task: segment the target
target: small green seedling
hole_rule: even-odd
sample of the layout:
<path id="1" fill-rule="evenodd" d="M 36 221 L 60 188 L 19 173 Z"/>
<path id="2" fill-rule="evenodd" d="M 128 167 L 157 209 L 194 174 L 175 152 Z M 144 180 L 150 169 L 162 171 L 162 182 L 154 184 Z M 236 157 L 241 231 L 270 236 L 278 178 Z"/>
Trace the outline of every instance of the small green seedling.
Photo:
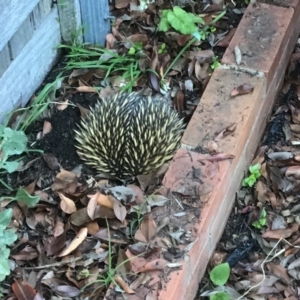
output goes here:
<path id="1" fill-rule="evenodd" d="M 128 54 L 132 55 L 136 55 L 135 54 L 143 49 L 143 43 L 141 42 L 135 42 L 137 43 L 133 43 L 135 44 L 129 49 Z"/>
<path id="2" fill-rule="evenodd" d="M 166 53 L 166 45 L 167 44 L 163 43 L 158 50 L 158 54 Z"/>
<path id="3" fill-rule="evenodd" d="M 213 70 L 222 65 L 220 63 L 218 60 L 218 57 L 216 56 L 215 55 L 212 59 L 211 69 Z"/>
<path id="4" fill-rule="evenodd" d="M 267 214 L 265 209 L 263 208 L 261 212 L 261 214 L 260 219 L 252 223 L 252 227 L 253 226 L 258 229 L 262 229 L 263 227 L 264 226 L 265 226 L 267 222 L 267 217 L 266 219 Z"/>
<path id="5" fill-rule="evenodd" d="M 230 267 L 228 263 L 224 263 L 214 267 L 210 273 L 210 279 L 215 285 L 220 286 L 224 286 L 228 280 L 230 275 Z M 230 299 L 229 295 L 225 292 L 220 292 L 210 296 L 210 300 L 230 300 Z"/>
<path id="6" fill-rule="evenodd" d="M 247 177 L 243 180 L 242 185 L 243 186 L 245 187 L 246 186 L 252 187 L 256 182 L 259 177 L 261 176 L 261 171 L 260 173 L 261 165 L 259 164 L 254 165 L 249 167 L 250 176 Z"/>

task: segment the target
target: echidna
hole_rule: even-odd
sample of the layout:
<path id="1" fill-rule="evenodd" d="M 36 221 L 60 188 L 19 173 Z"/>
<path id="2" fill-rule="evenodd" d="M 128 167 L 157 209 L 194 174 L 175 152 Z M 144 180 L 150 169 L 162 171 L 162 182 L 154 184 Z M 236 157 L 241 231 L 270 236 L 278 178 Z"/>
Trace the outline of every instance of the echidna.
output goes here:
<path id="1" fill-rule="evenodd" d="M 162 164 L 171 159 L 175 151 L 179 148 L 181 138 L 184 128 L 183 120 L 181 120 L 176 112 L 167 104 L 159 100 L 155 100 L 151 97 L 147 97 L 135 92 L 129 93 L 122 93 L 122 92 L 98 102 L 93 108 L 90 108 L 90 112 L 86 118 L 81 120 L 79 129 L 75 130 L 77 145 L 77 152 L 80 157 L 86 164 L 95 168 L 99 173 L 109 175 L 116 178 L 125 179 L 139 175 L 146 174 L 160 167 Z"/>

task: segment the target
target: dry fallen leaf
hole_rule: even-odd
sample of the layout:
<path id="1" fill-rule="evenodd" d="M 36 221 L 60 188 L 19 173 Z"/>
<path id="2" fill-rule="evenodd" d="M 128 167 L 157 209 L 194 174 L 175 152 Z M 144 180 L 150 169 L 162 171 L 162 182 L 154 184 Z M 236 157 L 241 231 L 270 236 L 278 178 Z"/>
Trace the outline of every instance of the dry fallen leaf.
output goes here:
<path id="1" fill-rule="evenodd" d="M 130 0 L 115 0 L 115 6 L 118 10 L 119 9 L 127 7 L 130 2 Z"/>
<path id="2" fill-rule="evenodd" d="M 157 259 L 148 263 L 142 267 L 140 268 L 138 272 L 146 272 L 158 270 L 162 270 L 166 267 L 168 263 L 163 259 Z"/>
<path id="3" fill-rule="evenodd" d="M 18 300 L 24 300 L 35 299 L 37 292 L 33 287 L 26 282 L 20 280 L 14 279 L 15 281 L 12 285 L 12 289 L 14 293 Z"/>
<path id="4" fill-rule="evenodd" d="M 53 228 L 53 233 L 54 237 L 60 236 L 64 231 L 64 223 L 59 219 L 61 218 L 57 218 L 54 229 Z"/>
<path id="5" fill-rule="evenodd" d="M 84 93 L 96 93 L 98 92 L 96 88 L 88 86 L 78 86 L 76 89 L 77 92 Z M 76 104 L 77 106 L 79 105 L 77 104 Z"/>
<path id="6" fill-rule="evenodd" d="M 91 197 L 88 203 L 87 208 L 87 213 L 91 220 L 94 220 L 95 213 L 97 205 L 97 200 L 99 192 L 98 194 L 98 192 L 93 196 Z"/>
<path id="7" fill-rule="evenodd" d="M 271 274 L 272 274 L 280 278 L 285 281 L 286 284 L 290 284 L 291 283 L 291 279 L 289 277 L 287 273 L 287 269 L 282 266 L 278 264 L 272 263 L 274 262 L 271 262 L 267 263 L 267 266 Z"/>
<path id="8" fill-rule="evenodd" d="M 218 47 L 228 47 L 229 44 L 232 38 L 233 37 L 236 30 L 236 28 L 232 28 L 229 32 L 229 33 L 226 34 L 224 38 L 220 40 L 217 44 Z"/>
<path id="9" fill-rule="evenodd" d="M 297 223 L 294 223 L 291 228 L 284 229 L 270 230 L 269 230 L 262 234 L 262 237 L 268 239 L 276 239 L 287 238 L 289 237 L 298 230 L 299 226 Z"/>
<path id="10" fill-rule="evenodd" d="M 57 255 L 60 257 L 65 256 L 69 254 L 73 251 L 84 241 L 87 236 L 88 231 L 87 227 L 84 227 L 83 229 L 82 227 L 76 236 L 72 241 L 67 247 L 60 255 Z"/>
<path id="11" fill-rule="evenodd" d="M 248 94 L 252 92 L 253 92 L 254 88 L 252 85 L 248 84 L 243 84 L 239 86 L 234 89 L 231 93 L 231 97 L 235 97 L 241 95 Z"/>
<path id="12" fill-rule="evenodd" d="M 135 294 L 135 293 L 129 286 L 121 277 L 122 276 L 115 276 L 114 279 L 120 286 L 124 291 L 125 293 L 130 294 Z"/>
<path id="13" fill-rule="evenodd" d="M 61 210 L 68 214 L 71 214 L 77 211 L 76 205 L 75 205 L 74 201 L 60 193 L 58 193 L 59 196 L 61 200 L 60 205 Z"/>
<path id="14" fill-rule="evenodd" d="M 235 123 L 231 124 L 220 131 L 214 139 L 215 142 L 217 142 L 221 140 L 230 134 L 232 134 L 236 129 L 237 125 L 238 124 Z"/>
<path id="15" fill-rule="evenodd" d="M 42 134 L 42 136 L 44 136 L 49 133 L 51 132 L 52 128 L 52 124 L 50 122 L 46 121 L 44 121 L 43 129 Z"/>
<path id="16" fill-rule="evenodd" d="M 146 242 L 146 243 L 150 242 L 155 235 L 156 233 L 156 224 L 150 212 L 149 214 L 145 214 L 142 222 L 141 223 L 140 227 L 137 231 L 135 235 L 135 239 L 142 242 Z"/>
<path id="17" fill-rule="evenodd" d="M 100 205 L 105 206 L 112 209 L 114 208 L 114 206 L 113 201 L 109 198 L 111 197 L 103 194 L 97 193 L 97 203 Z"/>
<path id="18" fill-rule="evenodd" d="M 62 104 L 58 104 L 57 103 L 56 108 L 61 111 L 65 110 L 68 106 L 69 105 L 69 101 L 67 100 L 61 103 Z"/>
<path id="19" fill-rule="evenodd" d="M 111 197 L 111 199 L 114 199 L 113 208 L 115 215 L 117 218 L 118 219 L 123 223 L 126 217 L 127 213 L 127 211 L 125 207 L 116 199 L 113 198 L 115 197 Z"/>

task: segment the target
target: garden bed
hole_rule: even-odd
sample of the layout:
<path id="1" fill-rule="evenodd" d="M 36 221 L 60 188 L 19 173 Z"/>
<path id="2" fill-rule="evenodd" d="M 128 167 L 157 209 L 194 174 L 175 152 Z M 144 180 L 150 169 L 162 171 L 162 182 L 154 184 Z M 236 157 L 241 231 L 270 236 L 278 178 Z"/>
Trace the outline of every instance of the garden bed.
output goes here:
<path id="1" fill-rule="evenodd" d="M 225 291 L 230 295 L 230 299 L 295 299 L 299 299 L 298 277 L 299 245 L 299 221 L 298 217 L 299 203 L 299 179 L 298 175 L 299 165 L 297 158 L 299 152 L 298 131 L 299 124 L 297 110 L 300 98 L 299 85 L 300 66 L 299 61 L 300 46 L 299 39 L 295 50 L 291 57 L 286 73 L 283 87 L 278 96 L 265 132 L 251 164 L 258 172 L 256 177 L 254 171 L 248 173 L 245 178 L 243 187 L 237 192 L 234 206 L 232 210 L 225 229 L 210 262 L 208 270 L 200 285 L 198 293 L 195 299 L 206 299 L 212 291 Z M 226 285 L 215 289 L 209 279 L 212 268 L 221 264 L 225 265 L 228 263 L 230 270 L 230 276 Z M 222 269 L 224 280 L 226 277 L 226 270 Z"/>
<path id="2" fill-rule="evenodd" d="M 135 295 L 141 297 L 161 288 L 157 283 L 182 267 L 180 262 L 192 244 L 191 227 L 198 222 L 201 215 L 201 203 L 194 197 L 161 193 L 161 180 L 165 171 L 147 176 L 140 176 L 124 188 L 122 181 L 113 181 L 98 177 L 94 169 L 87 167 L 79 158 L 75 146 L 74 132 L 83 114 L 98 101 L 99 97 L 105 97 L 120 90 L 139 90 L 142 86 L 146 95 L 163 92 L 166 99 L 188 123 L 211 75 L 226 47 L 242 15 L 243 9 L 235 13 L 230 5 L 224 17 L 222 6 L 213 6 L 206 13 L 204 4 L 186 8 L 191 13 L 202 13 L 201 26 L 202 41 L 170 31 L 170 35 L 160 32 L 155 36 L 152 29 L 157 27 L 157 15 L 164 9 L 173 8 L 158 1 L 157 5 L 152 5 L 146 13 L 136 16 L 131 10 L 129 22 L 122 17 L 129 12 L 117 6 L 110 12 L 118 18 L 113 25 L 112 34 L 107 35 L 107 48 L 115 54 L 114 61 L 120 68 L 123 64 L 134 71 L 133 77 L 120 79 L 120 71 L 105 73 L 101 67 L 109 67 L 110 61 L 105 58 L 99 66 L 99 58 L 109 54 L 99 48 L 85 48 L 77 44 L 60 46 L 66 55 L 58 62 L 26 109 L 17 110 L 9 120 L 8 127 L 25 132 L 29 144 L 21 161 L 15 152 L 10 158 L 18 163 L 17 171 L 11 173 L 3 172 L 0 177 L 2 195 L 6 195 L 1 202 L 6 224 L 15 229 L 17 235 L 10 235 L 15 244 L 10 248 L 9 265 L 11 270 L 2 285 L 3 299 L 39 297 L 49 299 L 56 294 L 62 297 L 81 299 L 88 297 L 95 299 L 103 299 L 110 284 L 117 284 L 129 295 L 134 291 Z M 109 298 L 116 299 L 123 294 L 109 289 Z M 158 72 L 154 76 L 144 71 L 149 68 Z M 216 22 L 205 27 L 215 18 Z M 223 45 L 215 46 L 222 39 Z M 98 91 L 96 86 L 106 87 Z M 44 151 L 42 155 L 34 150 Z M 191 42 L 190 47 L 183 48 Z M 210 50 L 213 44 L 215 51 Z M 20 140 L 17 146 L 22 147 Z"/>
<path id="3" fill-rule="evenodd" d="M 207 25 L 215 18 L 219 20 L 200 32 L 206 34 L 204 42 L 194 41 L 193 51 L 183 50 L 193 37 L 174 32 L 170 35 L 159 33 L 152 42 L 150 38 L 155 28 L 153 20 L 162 9 L 170 9 L 160 1 L 146 13 L 125 15 L 122 6 L 111 10 L 120 20 L 113 24 L 112 34 L 107 36 L 107 48 L 117 53 L 114 62 L 120 65 L 128 63 L 133 72 L 122 78 L 118 72 L 105 73 L 101 67 L 107 68 L 109 61 L 104 59 L 100 67 L 99 57 L 105 58 L 106 52 L 97 48 L 83 48 L 78 45 L 64 46 L 67 50 L 67 61 L 63 60 L 45 82 L 58 81 L 48 98 L 47 108 L 25 131 L 32 149 L 44 150 L 44 155 L 29 152 L 19 167 L 18 172 L 2 174 L 1 179 L 13 192 L 1 202 L 3 208 L 12 208 L 13 226 L 17 230 L 18 240 L 11 248 L 10 261 L 12 271 L 1 288 L 5 298 L 18 297 L 23 293 L 30 295 L 36 294 L 47 299 L 56 294 L 62 297 L 81 299 L 102 299 L 107 292 L 106 299 L 121 299 L 125 294 L 128 299 L 165 299 L 165 293 L 172 289 L 172 281 L 177 285 L 169 299 L 183 299 L 183 287 L 188 289 L 188 300 L 195 294 L 195 284 L 191 287 L 189 281 L 184 286 L 185 263 L 186 257 L 197 243 L 199 232 L 195 229 L 200 220 L 207 218 L 206 211 L 202 212 L 211 195 L 211 184 L 206 182 L 207 172 L 216 175 L 223 167 L 221 162 L 233 160 L 232 155 L 223 149 L 216 154 L 214 149 L 201 147 L 189 154 L 196 164 L 187 163 L 180 171 L 186 179 L 192 173 L 198 184 L 187 182 L 184 186 L 185 192 L 176 192 L 170 175 L 174 171 L 182 149 L 177 153 L 163 181 L 164 171 L 146 176 L 138 176 L 137 180 L 127 183 L 99 178 L 94 170 L 86 166 L 79 158 L 76 152 L 74 137 L 74 130 L 87 109 L 95 104 L 99 97 L 105 97 L 121 89 L 141 89 L 147 83 L 144 94 L 164 93 L 164 101 L 170 102 L 180 115 L 192 127 L 195 120 L 193 114 L 199 107 L 199 99 L 210 80 L 213 69 L 219 65 L 218 60 L 223 54 L 243 13 L 245 5 L 240 3 L 234 8 L 229 0 L 226 16 L 218 5 L 205 6 L 197 4 L 187 9 L 203 16 Z M 9 123 L 13 128 L 23 120 L 16 113 Z M 21 186 L 27 191 L 14 199 L 14 193 Z M 226 70 L 222 69 L 214 74 L 213 83 Z M 30 204 L 40 201 L 28 209 L 23 203 L 24 199 Z M 144 71 L 148 68 L 156 71 L 155 76 Z M 262 90 L 264 82 L 260 76 L 257 80 Z M 206 165 L 206 170 L 202 175 L 196 172 Z M 56 80 L 61 70 L 66 77 Z M 193 268 L 194 281 L 200 280 Z M 142 51 L 146 53 L 146 57 L 135 56 Z M 191 192 L 200 187 L 201 195 Z M 187 132 L 182 141 L 187 144 Z M 96 86 L 107 86 L 99 91 Z M 237 96 L 246 92 L 237 90 Z M 255 88 L 253 95 L 260 95 Z M 233 92 L 232 85 L 228 89 Z M 20 201 L 8 202 L 12 199 Z M 182 57 L 177 55 L 181 51 Z"/>

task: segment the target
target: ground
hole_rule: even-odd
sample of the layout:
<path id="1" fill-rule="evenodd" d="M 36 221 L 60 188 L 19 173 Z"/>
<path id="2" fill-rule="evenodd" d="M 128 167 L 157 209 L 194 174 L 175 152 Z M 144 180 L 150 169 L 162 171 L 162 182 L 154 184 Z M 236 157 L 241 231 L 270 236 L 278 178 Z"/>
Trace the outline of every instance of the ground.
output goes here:
<path id="1" fill-rule="evenodd" d="M 72 69 L 64 72 L 68 77 L 63 87 L 57 90 L 55 100 L 44 114 L 25 131 L 33 148 L 43 150 L 45 155 L 30 153 L 23 161 L 24 170 L 10 174 L 2 174 L 0 178 L 14 189 L 22 186 L 42 197 L 42 201 L 35 207 L 28 210 L 21 205 L 12 205 L 20 242 L 12 249 L 11 262 L 16 264 L 15 270 L 7 280 L 7 286 L 12 285 L 14 276 L 24 282 L 28 279 L 33 286 L 36 282 L 40 268 L 46 265 L 49 278 L 38 291 L 46 297 L 56 294 L 67 297 L 79 293 L 88 280 L 85 276 L 87 271 L 101 281 L 94 283 L 86 293 L 97 291 L 95 297 L 103 297 L 110 283 L 121 279 L 108 272 L 120 266 L 129 274 L 128 283 L 138 279 L 137 274 L 141 265 L 155 261 L 155 267 L 146 265 L 151 271 L 166 270 L 166 261 L 171 262 L 182 258 L 186 247 L 192 242 L 193 237 L 191 231 L 192 225 L 201 218 L 201 203 L 189 195 L 176 194 L 171 197 L 167 192 L 154 195 L 154 191 L 160 188 L 162 176 L 151 178 L 150 183 L 145 178 L 139 178 L 124 189 L 118 181 L 98 181 L 97 174 L 93 169 L 87 167 L 78 157 L 75 146 L 74 132 L 81 119 L 82 113 L 78 106 L 88 109 L 98 101 L 99 97 L 97 91 L 81 92 L 80 88 L 93 88 L 104 78 L 102 73 L 96 70 L 73 76 Z M 244 188 L 237 197 L 237 202 L 216 252 L 224 252 L 228 255 L 237 250 L 231 258 L 232 265 L 242 259 L 245 264 L 250 261 L 244 255 L 253 257 L 260 250 L 256 241 L 252 236 L 248 225 L 249 213 L 240 213 L 246 202 L 253 192 L 250 188 Z M 183 87 L 184 101 L 178 96 L 174 105 L 183 118 L 188 122 L 208 82 L 212 70 L 201 73 L 206 64 L 211 65 L 202 56 L 202 50 L 213 50 L 212 55 L 221 58 L 227 45 L 212 47 L 208 41 L 204 41 L 194 52 L 200 55 L 198 72 L 189 72 L 187 65 L 179 65 L 178 69 L 173 69 L 172 79 L 173 87 L 181 87 L 186 80 L 191 78 L 194 85 L 192 92 Z M 160 71 L 164 62 L 171 63 L 181 49 L 173 40 L 161 33 L 157 35 L 160 45 L 164 41 L 172 50 L 172 56 L 168 58 L 166 54 L 156 61 L 153 57 L 153 45 L 148 42 L 153 36 L 144 27 L 154 28 L 153 20 L 145 22 L 144 18 L 158 14 L 155 10 L 143 16 L 140 24 L 132 16 L 132 22 L 122 22 L 114 28 L 114 38 L 119 38 L 126 33 L 126 37 L 136 38 L 138 43 L 147 39 L 147 51 L 152 58 L 149 63 L 157 62 L 156 68 Z M 245 1 L 238 1 L 235 7 L 228 0 L 228 13 L 216 25 L 217 32 L 221 34 L 237 27 L 242 15 L 242 9 L 246 7 Z M 284 145 L 284 136 L 281 128 L 284 122 L 282 115 L 278 114 L 269 125 L 262 143 L 271 147 L 279 141 Z M 59 72 L 66 66 L 66 57 L 62 58 L 48 76 L 43 85 L 54 80 Z M 131 266 L 127 266 L 126 260 L 130 253 L 140 255 L 141 263 L 135 262 Z M 278 99 L 277 108 L 285 104 L 287 99 L 292 102 L 291 93 L 283 93 Z M 51 130 L 41 138 L 37 138 L 45 125 L 51 123 Z M 148 293 L 152 288 L 146 285 L 136 294 L 143 300 L 145 289 Z M 65 263 L 57 255 L 65 256 L 65 259 L 76 259 L 73 265 Z M 111 296 L 106 299 L 116 299 L 122 294 L 110 289 Z M 203 5 L 197 4 L 193 7 L 197 14 L 203 13 Z M 210 283 L 207 276 L 200 285 L 201 292 Z M 129 49 L 122 45 L 115 48 L 121 55 Z M 123 9 L 113 9 L 112 13 L 119 16 L 125 15 Z M 57 101 L 61 104 L 67 100 L 69 105 L 61 110 L 57 108 Z M 117 283 L 130 293 L 130 286 L 121 281 Z M 151 280 L 161 281 L 163 275 L 159 272 Z M 13 293 L 9 288 L 5 288 L 6 300 Z M 145 81 L 140 81 L 135 88 L 145 87 Z M 80 247 L 76 248 L 73 244 L 76 239 L 81 241 Z M 156 233 L 157 237 L 154 244 L 149 243 Z M 30 285 L 26 285 L 22 289 L 29 291 Z M 155 84 L 146 87 L 153 91 Z M 201 149 L 201 153 L 208 153 L 208 149 Z M 168 272 L 177 271 L 168 266 Z M 167 251 L 161 252 L 167 243 Z M 150 189 L 145 193 L 144 185 Z M 90 183 L 99 182 L 96 187 Z M 211 5 L 212 11 L 217 7 Z M 259 1 L 269 3 L 274 1 Z"/>

